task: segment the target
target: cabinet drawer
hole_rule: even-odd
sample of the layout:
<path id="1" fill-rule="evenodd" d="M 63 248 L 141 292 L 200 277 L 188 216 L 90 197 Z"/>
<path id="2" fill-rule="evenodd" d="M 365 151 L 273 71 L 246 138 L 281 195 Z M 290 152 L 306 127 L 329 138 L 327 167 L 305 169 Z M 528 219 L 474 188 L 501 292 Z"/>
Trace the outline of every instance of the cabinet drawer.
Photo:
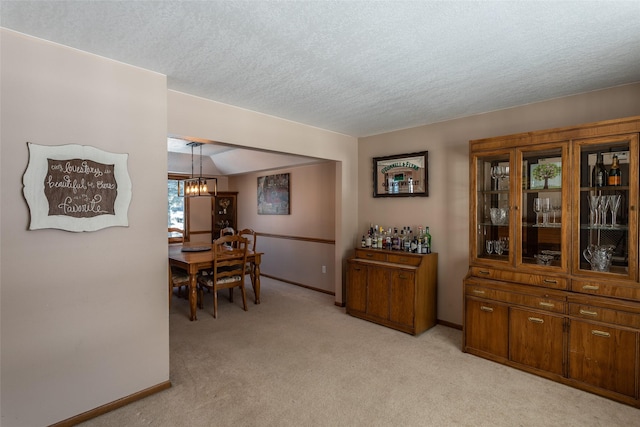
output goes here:
<path id="1" fill-rule="evenodd" d="M 631 313 L 623 311 L 582 304 L 570 303 L 569 306 L 569 311 L 570 315 L 585 319 L 603 322 L 640 329 L 640 314 L 636 313 Z"/>
<path id="2" fill-rule="evenodd" d="M 466 295 L 495 300 L 499 301 L 556 313 L 564 313 L 566 303 L 562 301 L 541 296 L 530 295 L 513 292 L 494 289 L 473 285 L 466 285 Z"/>
<path id="3" fill-rule="evenodd" d="M 573 280 L 571 286 L 571 290 L 575 292 L 585 293 L 593 295 L 597 295 L 613 297 L 630 300 L 640 301 L 640 284 L 635 283 L 617 283 L 595 282 L 580 280 Z"/>
<path id="4" fill-rule="evenodd" d="M 399 254 L 388 254 L 387 261 L 393 263 L 409 265 L 414 266 L 419 266 L 422 260 L 419 256 L 411 256 Z"/>
<path id="5" fill-rule="evenodd" d="M 478 267 L 471 267 L 471 273 L 473 276 L 513 282 L 530 285 L 544 287 L 554 289 L 568 289 L 568 281 L 566 278 L 560 277 L 541 275 L 508 271 L 498 270 L 490 268 Z"/>
<path id="6" fill-rule="evenodd" d="M 372 250 L 368 250 L 356 249 L 355 254 L 356 258 L 364 259 L 366 260 L 387 261 L 387 254 L 383 252 L 377 252 Z"/>

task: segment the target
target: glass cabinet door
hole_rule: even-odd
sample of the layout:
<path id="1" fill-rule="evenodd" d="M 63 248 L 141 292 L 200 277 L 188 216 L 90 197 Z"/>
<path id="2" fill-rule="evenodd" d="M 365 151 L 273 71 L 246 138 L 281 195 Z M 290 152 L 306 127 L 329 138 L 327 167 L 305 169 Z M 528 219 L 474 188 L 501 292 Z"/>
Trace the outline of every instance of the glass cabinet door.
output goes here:
<path id="1" fill-rule="evenodd" d="M 513 252 L 510 246 L 510 226 L 512 222 L 511 213 L 511 190 L 514 180 L 511 150 L 502 152 L 484 153 L 480 156 L 473 156 L 472 178 L 475 191 L 473 195 L 472 206 L 476 207 L 474 222 L 476 233 L 471 242 L 472 248 L 472 257 L 477 260 L 492 262 L 504 262 L 513 263 Z"/>
<path id="2" fill-rule="evenodd" d="M 569 206 L 568 202 L 570 179 L 568 171 L 568 142 L 551 144 L 539 145 L 532 149 L 525 148 L 517 150 L 517 157 L 520 170 L 518 175 L 522 177 L 518 198 L 519 201 L 518 232 L 517 264 L 535 265 L 545 269 L 559 268 L 566 271 L 568 267 L 568 214 Z"/>
<path id="3" fill-rule="evenodd" d="M 637 240 L 638 164 L 638 134 L 631 134 L 600 138 L 585 139 L 576 141 L 574 156 L 575 174 L 579 181 L 574 186 L 574 250 L 574 273 L 588 273 L 605 277 L 615 275 L 621 278 L 637 280 Z"/>

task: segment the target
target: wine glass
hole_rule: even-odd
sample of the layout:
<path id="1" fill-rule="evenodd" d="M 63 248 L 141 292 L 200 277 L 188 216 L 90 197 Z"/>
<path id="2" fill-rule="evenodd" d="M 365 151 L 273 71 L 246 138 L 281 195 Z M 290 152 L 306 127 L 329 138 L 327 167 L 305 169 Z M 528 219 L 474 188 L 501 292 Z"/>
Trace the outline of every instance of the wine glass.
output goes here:
<path id="1" fill-rule="evenodd" d="M 493 242 L 492 240 L 488 240 L 485 242 L 487 254 L 491 255 L 493 252 Z"/>
<path id="2" fill-rule="evenodd" d="M 600 202 L 598 206 L 598 207 L 600 214 L 600 225 L 605 226 L 606 226 L 606 215 L 609 209 L 609 197 L 607 196 L 601 196 L 600 198 Z"/>
<path id="3" fill-rule="evenodd" d="M 548 219 L 551 208 L 550 203 L 550 199 L 548 198 L 542 198 L 541 201 L 541 207 L 543 215 L 543 223 L 546 227 L 549 224 Z"/>
<path id="4" fill-rule="evenodd" d="M 610 196 L 609 197 L 609 207 L 611 211 L 612 215 L 612 222 L 611 226 L 616 228 L 617 224 L 616 218 L 617 216 L 617 212 L 620 206 L 621 202 L 621 195 L 612 195 Z"/>
<path id="5" fill-rule="evenodd" d="M 533 207 L 533 209 L 536 215 L 536 225 L 540 224 L 539 223 L 539 215 L 542 211 L 542 199 L 540 198 L 534 198 Z"/>
<path id="6" fill-rule="evenodd" d="M 562 206 L 561 208 L 561 201 L 559 200 L 554 200 L 551 207 L 553 215 L 553 223 L 555 224 L 559 223 L 557 221 L 556 213 L 561 213 Z"/>
<path id="7" fill-rule="evenodd" d="M 593 225 L 597 225 L 599 221 L 598 219 L 599 217 L 598 212 L 599 214 L 598 206 L 600 198 L 600 196 L 595 194 L 594 194 L 589 195 L 590 218 L 590 223 L 593 227 Z"/>

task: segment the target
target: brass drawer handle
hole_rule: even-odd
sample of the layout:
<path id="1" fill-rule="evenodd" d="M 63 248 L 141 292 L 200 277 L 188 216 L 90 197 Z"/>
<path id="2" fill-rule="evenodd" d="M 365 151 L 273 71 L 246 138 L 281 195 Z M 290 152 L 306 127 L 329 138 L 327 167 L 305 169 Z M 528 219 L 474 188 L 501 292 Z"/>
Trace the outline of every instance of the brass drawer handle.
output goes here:
<path id="1" fill-rule="evenodd" d="M 482 306 L 480 307 L 482 311 L 489 312 L 493 312 L 494 310 L 493 308 L 485 306 Z"/>
<path id="2" fill-rule="evenodd" d="M 373 254 L 369 253 L 367 253 L 366 256 L 369 257 L 373 257 Z"/>
<path id="3" fill-rule="evenodd" d="M 543 283 L 553 284 L 557 284 L 558 282 L 557 280 L 549 279 L 545 279 L 544 278 Z"/>
<path id="4" fill-rule="evenodd" d="M 484 275 L 489 275 L 490 273 L 490 271 L 483 270 L 479 270 L 478 273 Z"/>
<path id="5" fill-rule="evenodd" d="M 528 317 L 528 319 L 529 321 L 534 323 L 543 324 L 544 322 L 544 320 L 540 318 L 532 317 Z"/>
<path id="6" fill-rule="evenodd" d="M 555 307 L 555 304 L 546 302 L 539 302 L 539 305 L 543 307 L 547 307 L 551 308 Z"/>
<path id="7" fill-rule="evenodd" d="M 475 290 L 474 288 L 473 293 L 481 295 L 484 295 L 485 293 L 485 291 L 476 289 Z"/>
<path id="8" fill-rule="evenodd" d="M 599 290 L 599 285 L 585 285 L 581 288 L 584 290 Z"/>
<path id="9" fill-rule="evenodd" d="M 356 271 L 361 271 L 361 268 L 359 267 L 354 267 L 353 269 Z"/>
<path id="10" fill-rule="evenodd" d="M 594 311 L 590 311 L 582 309 L 580 309 L 579 312 L 581 315 L 594 316 L 598 316 L 598 313 Z"/>
<path id="11" fill-rule="evenodd" d="M 406 279 L 409 277 L 404 275 L 399 275 L 399 278 L 402 279 Z"/>
<path id="12" fill-rule="evenodd" d="M 610 337 L 610 333 L 604 331 L 596 330 L 591 330 L 592 334 L 596 336 L 605 337 L 609 338 Z"/>

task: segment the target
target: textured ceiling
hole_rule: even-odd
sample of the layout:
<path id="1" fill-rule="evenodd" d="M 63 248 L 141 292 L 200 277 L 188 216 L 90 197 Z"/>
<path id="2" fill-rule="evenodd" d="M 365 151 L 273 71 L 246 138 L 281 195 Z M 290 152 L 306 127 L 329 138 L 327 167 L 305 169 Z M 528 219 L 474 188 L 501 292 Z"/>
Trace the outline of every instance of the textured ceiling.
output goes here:
<path id="1" fill-rule="evenodd" d="M 371 135 L 640 81 L 640 1 L 563 2 L 353 1 L 191 1 L 187 2 L 91 1 L 1 1 L 1 26 L 168 75 L 171 89 L 357 137 Z"/>

